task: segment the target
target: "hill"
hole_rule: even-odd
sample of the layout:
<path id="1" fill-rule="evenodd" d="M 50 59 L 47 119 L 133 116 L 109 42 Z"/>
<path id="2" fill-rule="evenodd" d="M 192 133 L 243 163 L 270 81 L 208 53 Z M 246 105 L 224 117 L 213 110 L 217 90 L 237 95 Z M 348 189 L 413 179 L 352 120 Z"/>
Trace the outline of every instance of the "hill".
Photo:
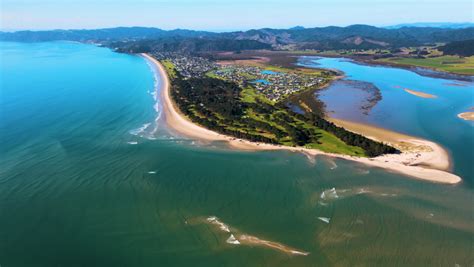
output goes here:
<path id="1" fill-rule="evenodd" d="M 345 49 L 368 49 L 395 48 L 409 46 L 416 46 L 433 43 L 444 43 L 474 39 L 474 27 L 458 29 L 427 27 L 405 27 L 394 29 L 381 28 L 365 25 L 354 25 L 345 27 L 338 27 L 334 26 L 311 28 L 296 27 L 288 29 L 273 29 L 269 28 L 225 33 L 219 33 L 178 29 L 168 31 L 156 28 L 134 27 L 125 27 L 91 30 L 64 30 L 40 31 L 0 32 L 0 41 L 11 41 L 30 42 L 63 40 L 100 43 L 124 50 L 128 47 L 139 48 L 150 48 L 181 51 L 205 51 L 220 50 L 224 51 L 271 48 L 281 50 L 294 50 L 311 49 L 322 50 Z"/>
<path id="2" fill-rule="evenodd" d="M 417 23 L 411 23 L 399 24 L 385 27 L 385 28 L 390 29 L 397 29 L 405 27 L 432 27 L 443 28 L 460 29 L 465 28 L 474 27 L 474 23 L 470 22 L 460 23 L 440 22 L 419 22 Z"/>

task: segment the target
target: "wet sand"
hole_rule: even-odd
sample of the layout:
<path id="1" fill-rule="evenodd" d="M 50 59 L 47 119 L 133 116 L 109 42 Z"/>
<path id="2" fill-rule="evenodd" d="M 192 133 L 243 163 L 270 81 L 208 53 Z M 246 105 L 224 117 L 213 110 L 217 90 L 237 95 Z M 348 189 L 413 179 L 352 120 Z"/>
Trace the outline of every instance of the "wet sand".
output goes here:
<path id="1" fill-rule="evenodd" d="M 405 88 L 404 91 L 406 91 L 406 92 L 419 97 L 426 98 L 437 98 L 437 96 L 435 95 L 430 94 L 417 91 Z"/>
<path id="2" fill-rule="evenodd" d="M 297 255 L 306 256 L 310 254 L 309 252 L 303 251 L 297 249 L 281 243 L 263 239 L 251 235 L 245 234 L 221 221 L 216 216 L 213 216 L 206 218 L 205 223 L 214 225 L 218 227 L 220 231 L 225 232 L 230 234 L 230 235 L 226 242 L 232 245 L 236 245 L 259 246 L 264 247 L 282 252 L 288 254 L 293 255 Z M 191 221 L 191 224 L 195 223 L 199 223 L 203 220 L 199 218 Z"/>
<path id="3" fill-rule="evenodd" d="M 465 112 L 458 114 L 458 117 L 462 119 L 470 121 L 474 121 L 474 112 L 470 111 L 471 112 Z"/>
<path id="4" fill-rule="evenodd" d="M 375 127 L 371 128 L 373 133 L 365 134 L 366 136 L 389 143 L 393 143 L 406 144 L 410 149 L 402 150 L 403 153 L 395 155 L 385 155 L 374 158 L 364 158 L 323 152 L 318 150 L 300 147 L 298 148 L 252 142 L 224 135 L 211 131 L 193 123 L 184 116 L 174 104 L 169 93 L 170 87 L 170 83 L 164 67 L 155 59 L 145 54 L 141 54 L 155 65 L 162 79 L 161 88 L 156 89 L 161 91 L 165 120 L 169 127 L 177 133 L 190 138 L 207 141 L 224 141 L 228 142 L 229 146 L 241 150 L 285 150 L 303 153 L 311 157 L 322 155 L 359 162 L 368 165 L 382 168 L 408 176 L 428 181 L 440 183 L 453 184 L 461 182 L 461 177 L 447 172 L 450 166 L 448 153 L 438 145 L 429 141 L 405 136 L 397 138 L 397 134 L 386 136 L 391 131 L 385 130 L 376 134 Z M 363 130 L 370 128 L 359 126 L 360 133 L 364 134 Z"/>

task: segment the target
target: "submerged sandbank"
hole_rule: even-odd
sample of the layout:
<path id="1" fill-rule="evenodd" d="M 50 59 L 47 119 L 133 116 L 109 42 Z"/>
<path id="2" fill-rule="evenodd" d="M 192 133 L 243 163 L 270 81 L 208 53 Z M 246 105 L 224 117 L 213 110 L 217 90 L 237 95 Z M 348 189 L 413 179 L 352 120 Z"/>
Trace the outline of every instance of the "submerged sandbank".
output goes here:
<path id="1" fill-rule="evenodd" d="M 252 142 L 221 134 L 211 131 L 192 122 L 184 116 L 174 104 L 169 94 L 170 84 L 168 76 L 164 68 L 157 60 L 146 54 L 141 54 L 155 65 L 162 79 L 161 88 L 156 89 L 161 91 L 165 120 L 169 127 L 177 133 L 192 138 L 208 141 L 227 141 L 230 147 L 246 150 L 286 150 L 303 153 L 310 156 L 323 155 L 359 162 L 368 165 L 382 168 L 409 176 L 424 180 L 441 183 L 454 184 L 460 182 L 461 178 L 451 173 L 447 172 L 450 166 L 448 153 L 438 145 L 432 142 L 402 135 L 398 136 L 395 132 L 390 138 L 386 137 L 388 130 L 376 131 L 372 128 L 372 133 L 365 134 L 361 131 L 358 132 L 379 141 L 383 141 L 394 145 L 398 145 L 403 153 L 394 155 L 384 155 L 374 158 L 364 158 L 331 153 L 327 153 L 314 149 L 309 149 L 302 147 L 290 147 Z M 411 149 L 401 149 L 405 144 Z M 346 125 L 350 131 L 349 125 Z"/>
<path id="2" fill-rule="evenodd" d="M 230 234 L 226 241 L 226 243 L 233 245 L 237 245 L 258 246 L 264 247 L 285 253 L 291 255 L 295 255 L 306 256 L 310 254 L 309 252 L 303 251 L 278 242 L 262 239 L 255 236 L 243 233 L 237 229 L 228 225 L 215 216 L 211 216 L 202 221 L 202 218 L 197 218 L 190 221 L 191 224 L 195 224 L 203 222 L 213 225 L 217 226 L 220 231 Z"/>
<path id="3" fill-rule="evenodd" d="M 406 92 L 419 97 L 426 98 L 437 98 L 437 96 L 435 95 L 430 94 L 426 93 L 413 90 L 405 88 L 404 91 L 406 91 Z"/>

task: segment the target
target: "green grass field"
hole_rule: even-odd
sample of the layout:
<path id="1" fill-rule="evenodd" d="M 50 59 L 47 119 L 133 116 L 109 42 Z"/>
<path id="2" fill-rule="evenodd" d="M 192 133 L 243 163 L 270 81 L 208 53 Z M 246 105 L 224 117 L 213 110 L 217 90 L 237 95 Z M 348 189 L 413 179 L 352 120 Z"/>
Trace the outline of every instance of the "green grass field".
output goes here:
<path id="1" fill-rule="evenodd" d="M 241 98 L 243 102 L 252 103 L 256 103 L 257 98 L 260 102 L 261 102 L 273 105 L 273 102 L 267 98 L 263 95 L 259 93 L 255 90 L 255 88 L 248 86 L 250 87 L 243 88 L 241 94 Z"/>
<path id="2" fill-rule="evenodd" d="M 171 79 L 172 79 L 176 76 L 176 72 L 174 64 L 171 61 L 167 60 L 163 60 L 159 62 L 165 67 L 166 71 Z"/>
<path id="3" fill-rule="evenodd" d="M 365 152 L 362 148 L 348 145 L 332 134 L 326 131 L 320 129 L 303 121 L 302 121 L 295 118 L 295 123 L 291 125 L 301 128 L 311 129 L 319 135 L 318 142 L 306 144 L 305 148 L 318 149 L 325 152 L 357 156 L 365 156 Z M 246 116 L 251 119 L 267 123 L 268 124 L 283 131 L 286 131 L 284 127 L 278 124 L 277 119 L 275 121 L 276 113 L 284 113 L 288 116 L 285 110 L 277 109 L 271 114 L 259 114 L 251 109 L 246 109 Z M 262 102 L 272 105 L 274 104 L 261 94 L 251 87 L 247 87 L 241 91 L 241 98 L 243 102 L 250 103 L 256 103 L 257 99 Z M 281 142 L 291 147 L 295 145 L 290 139 L 286 142 Z M 269 137 L 264 131 L 257 131 L 256 134 L 258 134 Z M 245 130 L 245 126 L 241 127 L 234 127 L 233 129 Z"/>
<path id="4" fill-rule="evenodd" d="M 430 68 L 441 71 L 449 72 L 453 73 L 462 74 L 474 75 L 474 56 L 463 58 L 456 56 L 439 56 L 441 57 L 423 58 L 394 58 L 380 59 L 376 61 L 412 66 L 416 66 Z"/>

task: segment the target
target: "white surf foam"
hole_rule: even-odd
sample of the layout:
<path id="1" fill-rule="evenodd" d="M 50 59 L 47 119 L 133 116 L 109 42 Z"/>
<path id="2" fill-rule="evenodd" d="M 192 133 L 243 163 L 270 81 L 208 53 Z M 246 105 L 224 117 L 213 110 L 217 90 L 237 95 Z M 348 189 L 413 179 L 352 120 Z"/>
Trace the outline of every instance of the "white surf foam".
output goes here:
<path id="1" fill-rule="evenodd" d="M 240 234 L 238 230 L 233 228 L 231 233 L 229 226 L 222 222 L 215 216 L 211 216 L 207 218 L 206 217 L 206 221 L 211 224 L 218 226 L 220 230 L 230 233 L 230 236 L 226 239 L 226 243 L 234 245 L 248 245 L 252 246 L 256 245 L 263 246 L 281 251 L 287 253 L 298 255 L 303 255 L 305 256 L 309 254 L 309 252 L 299 251 L 294 248 L 292 248 L 280 243 L 262 239 L 260 239 L 254 236 L 244 234 Z"/>
<path id="2" fill-rule="evenodd" d="M 235 238 L 233 234 L 231 234 L 229 238 L 226 241 L 227 243 L 235 245 L 239 245 L 240 243 L 240 241 L 239 241 Z"/>
<path id="3" fill-rule="evenodd" d="M 131 142 L 127 142 L 127 144 L 134 145 L 138 144 L 138 142 L 136 141 L 129 141 Z"/>
<path id="4" fill-rule="evenodd" d="M 331 188 L 331 189 L 323 191 L 320 196 L 320 198 L 325 200 L 328 199 L 335 199 L 339 198 L 339 197 L 335 188 Z"/>
<path id="5" fill-rule="evenodd" d="M 229 232 L 230 234 L 230 230 L 228 226 L 224 223 L 220 221 L 219 220 L 217 217 L 213 216 L 209 217 L 206 220 L 211 223 L 218 226 L 222 231 Z"/>
<path id="6" fill-rule="evenodd" d="M 372 192 L 363 188 L 362 188 L 358 190 L 357 194 L 366 194 Z"/>
<path id="7" fill-rule="evenodd" d="M 304 252 L 293 250 L 289 251 L 293 254 L 306 256 L 309 255 L 309 252 Z"/>
<path id="8" fill-rule="evenodd" d="M 150 129 L 152 130 L 145 133 L 141 134 L 140 135 L 139 133 L 140 137 L 145 138 L 149 140 L 157 140 L 156 135 L 159 129 L 159 121 L 161 117 L 162 113 L 161 109 L 159 96 L 158 93 L 160 89 L 160 82 L 161 82 L 159 74 L 154 65 L 150 60 L 146 59 L 145 60 L 146 62 L 153 74 L 153 78 L 154 82 L 153 86 L 153 90 L 149 90 L 148 92 L 153 98 L 155 102 L 153 106 L 154 110 L 155 110 L 156 114 L 155 118 L 153 122 L 153 129 Z"/>
<path id="9" fill-rule="evenodd" d="M 136 129 L 130 131 L 130 134 L 138 136 L 141 136 L 145 131 L 151 124 L 152 123 L 146 123 L 144 124 L 140 127 Z"/>
<path id="10" fill-rule="evenodd" d="M 324 217 L 317 217 L 318 219 L 324 222 L 329 224 L 330 222 L 330 218 Z"/>

